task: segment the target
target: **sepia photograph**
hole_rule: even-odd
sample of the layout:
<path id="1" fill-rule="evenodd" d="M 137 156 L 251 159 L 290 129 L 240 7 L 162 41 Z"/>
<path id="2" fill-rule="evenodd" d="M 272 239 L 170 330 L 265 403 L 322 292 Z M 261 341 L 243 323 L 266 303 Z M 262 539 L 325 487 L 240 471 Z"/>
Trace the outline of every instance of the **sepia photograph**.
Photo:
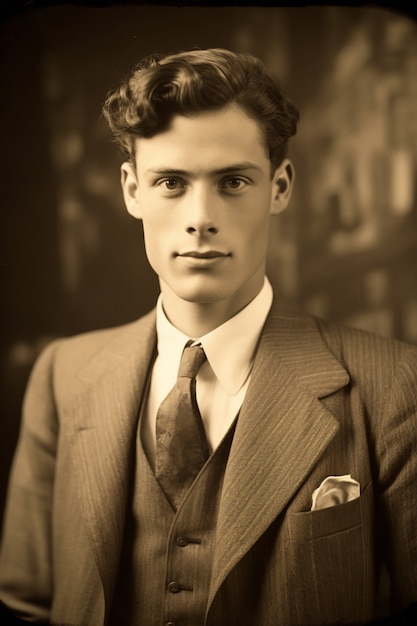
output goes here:
<path id="1" fill-rule="evenodd" d="M 0 3 L 1 216 L 0 471 L 0 624 L 56 626 L 234 626 L 417 625 L 417 19 L 411 8 L 383 5 L 120 2 L 4 1 Z"/>

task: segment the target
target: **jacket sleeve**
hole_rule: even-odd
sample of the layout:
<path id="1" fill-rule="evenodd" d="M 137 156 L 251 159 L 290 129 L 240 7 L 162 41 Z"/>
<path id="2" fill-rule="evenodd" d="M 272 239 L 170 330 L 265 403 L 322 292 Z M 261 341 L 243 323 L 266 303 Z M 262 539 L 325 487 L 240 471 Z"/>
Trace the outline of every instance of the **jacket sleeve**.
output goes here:
<path id="1" fill-rule="evenodd" d="M 385 399 L 381 404 L 382 410 L 378 417 L 380 434 L 376 442 L 377 465 L 379 474 L 377 478 L 378 490 L 377 497 L 376 524 L 379 531 L 379 548 L 385 553 L 391 584 L 392 611 L 403 610 L 417 600 L 417 351 L 411 347 L 399 364 L 392 385 L 386 389 Z"/>
<path id="2" fill-rule="evenodd" d="M 0 600 L 19 617 L 40 621 L 48 621 L 50 611 L 52 591 L 52 512 L 55 461 L 58 432 L 58 421 L 54 398 L 53 365 L 57 342 L 48 346 L 38 359 L 32 371 L 24 399 L 22 420 L 18 442 L 12 466 L 9 483 L 0 556 Z"/>

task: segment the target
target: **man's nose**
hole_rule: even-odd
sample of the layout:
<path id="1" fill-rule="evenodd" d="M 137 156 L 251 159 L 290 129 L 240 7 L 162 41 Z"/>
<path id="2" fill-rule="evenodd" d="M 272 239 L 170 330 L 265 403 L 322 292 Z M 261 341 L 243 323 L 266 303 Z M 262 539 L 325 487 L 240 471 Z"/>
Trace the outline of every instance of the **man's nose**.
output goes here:
<path id="1" fill-rule="evenodd" d="M 204 188 L 196 189 L 194 193 L 190 194 L 189 201 L 187 208 L 186 223 L 186 230 L 188 234 L 196 234 L 201 236 L 208 235 L 213 235 L 217 233 L 219 229 L 218 227 L 215 208 L 216 204 L 215 194 Z"/>

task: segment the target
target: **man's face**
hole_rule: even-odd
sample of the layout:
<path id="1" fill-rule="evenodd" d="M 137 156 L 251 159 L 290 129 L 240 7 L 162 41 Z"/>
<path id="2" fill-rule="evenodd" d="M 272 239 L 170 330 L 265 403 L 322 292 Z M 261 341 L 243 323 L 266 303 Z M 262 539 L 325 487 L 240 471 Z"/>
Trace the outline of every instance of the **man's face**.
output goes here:
<path id="1" fill-rule="evenodd" d="M 284 209 L 290 196 L 292 173 L 290 161 L 285 160 L 271 179 L 271 164 L 268 158 L 259 125 L 238 106 L 231 105 L 215 112 L 206 112 L 189 117 L 176 116 L 167 130 L 151 138 L 137 140 L 136 171 L 126 162 L 122 167 L 122 182 L 126 204 L 130 213 L 143 221 L 145 244 L 149 262 L 159 277 L 165 302 L 177 298 L 193 303 L 208 304 L 223 302 L 232 316 L 256 296 L 262 286 L 265 269 L 270 215 Z"/>

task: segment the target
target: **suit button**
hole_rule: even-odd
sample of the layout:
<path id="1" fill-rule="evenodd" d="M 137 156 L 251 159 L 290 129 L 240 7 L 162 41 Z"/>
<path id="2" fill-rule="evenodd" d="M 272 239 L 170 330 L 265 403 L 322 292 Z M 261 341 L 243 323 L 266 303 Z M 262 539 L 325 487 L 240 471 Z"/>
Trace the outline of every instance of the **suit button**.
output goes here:
<path id="1" fill-rule="evenodd" d="M 188 545 L 188 541 L 186 537 L 182 536 L 178 536 L 176 540 L 176 545 L 180 547 L 184 547 Z"/>
<path id="2" fill-rule="evenodd" d="M 168 584 L 168 590 L 172 593 L 178 593 L 181 589 L 180 584 L 174 581 Z"/>

